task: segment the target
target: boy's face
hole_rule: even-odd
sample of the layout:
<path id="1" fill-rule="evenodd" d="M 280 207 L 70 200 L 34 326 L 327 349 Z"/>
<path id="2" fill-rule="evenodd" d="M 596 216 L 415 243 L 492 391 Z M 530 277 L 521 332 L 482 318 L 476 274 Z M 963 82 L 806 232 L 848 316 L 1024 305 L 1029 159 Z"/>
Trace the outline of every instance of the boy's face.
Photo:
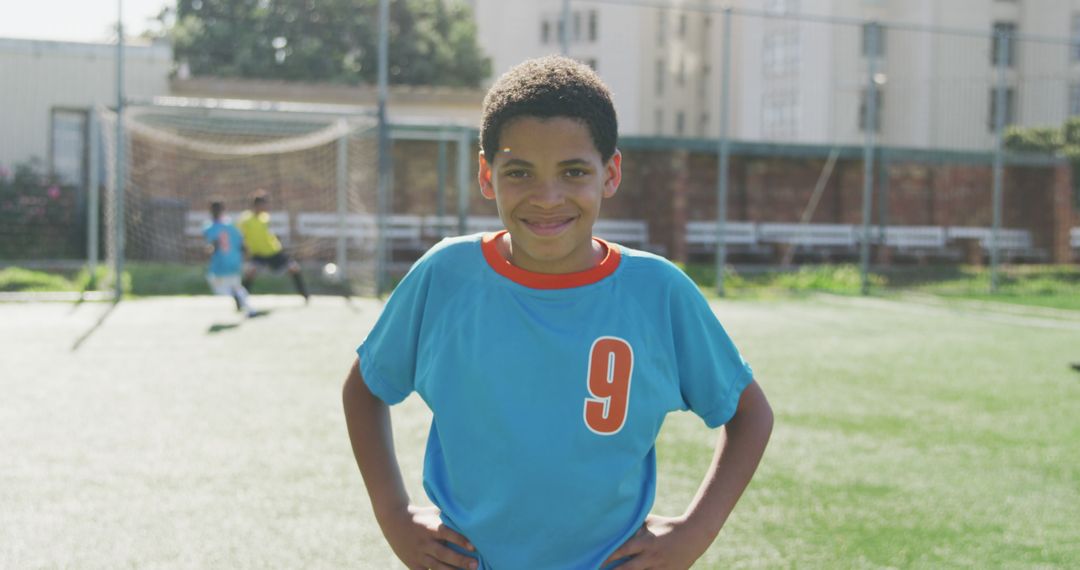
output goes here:
<path id="1" fill-rule="evenodd" d="M 501 249 L 515 266 L 538 273 L 569 273 L 586 270 L 594 266 L 602 253 L 592 240 L 592 227 L 598 215 L 601 201 L 615 194 L 621 179 L 621 155 L 618 151 L 604 164 L 585 123 L 578 120 L 564 117 L 547 118 L 519 117 L 505 124 L 499 135 L 499 149 L 494 157 L 480 157 L 478 178 L 483 196 L 496 201 L 501 220 L 509 232 L 509 243 L 501 244 Z"/>

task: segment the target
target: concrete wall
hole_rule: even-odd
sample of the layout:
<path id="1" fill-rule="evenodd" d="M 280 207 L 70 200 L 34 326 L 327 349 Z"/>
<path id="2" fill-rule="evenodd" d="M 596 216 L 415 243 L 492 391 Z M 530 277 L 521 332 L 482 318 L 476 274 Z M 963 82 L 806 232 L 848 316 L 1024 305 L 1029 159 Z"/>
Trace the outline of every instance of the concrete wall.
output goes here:
<path id="1" fill-rule="evenodd" d="M 98 105 L 116 106 L 116 45 L 0 38 L 0 76 L 3 82 L 0 99 L 0 164 L 10 165 L 36 157 L 47 162 L 49 150 L 50 114 L 55 109 L 88 109 Z M 125 88 L 128 98 L 136 99 L 168 94 L 168 77 L 172 63 L 171 49 L 167 44 L 152 45 L 128 45 L 125 51 Z"/>

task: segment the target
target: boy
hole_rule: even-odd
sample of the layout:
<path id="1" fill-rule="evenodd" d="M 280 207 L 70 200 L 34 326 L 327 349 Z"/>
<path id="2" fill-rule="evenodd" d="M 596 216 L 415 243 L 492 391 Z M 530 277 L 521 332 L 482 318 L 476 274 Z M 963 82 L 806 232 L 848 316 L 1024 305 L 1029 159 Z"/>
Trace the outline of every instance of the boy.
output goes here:
<path id="1" fill-rule="evenodd" d="M 251 261 L 244 274 L 243 285 L 250 291 L 259 267 L 265 267 L 277 272 L 285 269 L 291 276 L 296 289 L 306 302 L 310 299 L 298 263 L 286 254 L 277 236 L 269 229 L 270 215 L 267 209 L 268 193 L 260 188 L 252 194 L 252 208 L 242 213 L 238 222 L 238 226 L 243 235 Z"/>
<path id="2" fill-rule="evenodd" d="M 688 568 L 711 544 L 755 470 L 771 432 L 772 416 L 767 401 L 696 286 L 673 265 L 659 257 L 595 239 L 590 233 L 602 199 L 614 196 L 622 175 L 615 114 L 608 90 L 589 67 L 559 56 L 525 62 L 498 79 L 484 100 L 478 183 L 485 198 L 495 200 L 505 231 L 443 240 L 418 261 L 393 293 L 375 327 L 361 345 L 342 392 L 352 446 L 385 539 L 408 568 L 591 569 Z M 693 409 L 711 426 L 726 425 L 711 466 L 691 507 L 679 517 L 651 515 L 656 476 L 654 443 L 666 412 Z M 424 465 L 424 487 L 434 507 L 414 507 L 406 494 L 393 450 L 388 406 L 416 391 L 434 412 Z"/>
<path id="3" fill-rule="evenodd" d="M 248 292 L 241 282 L 241 272 L 243 260 L 243 239 L 239 231 L 224 218 L 224 202 L 215 199 L 210 205 L 211 221 L 204 226 L 203 235 L 207 244 L 207 248 L 211 255 L 208 267 L 207 279 L 212 291 L 218 295 L 228 295 L 234 298 L 238 310 L 243 310 L 248 317 L 253 317 L 258 314 L 248 303 Z"/>

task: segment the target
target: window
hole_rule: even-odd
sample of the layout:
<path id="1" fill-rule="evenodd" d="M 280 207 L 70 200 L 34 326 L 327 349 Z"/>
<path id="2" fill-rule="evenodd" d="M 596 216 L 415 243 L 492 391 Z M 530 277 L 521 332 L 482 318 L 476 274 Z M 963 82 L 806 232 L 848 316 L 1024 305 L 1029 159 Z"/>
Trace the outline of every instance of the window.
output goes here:
<path id="1" fill-rule="evenodd" d="M 1017 31 L 1016 24 L 1012 22 L 997 22 L 993 24 L 993 35 L 991 55 L 991 65 L 996 66 L 1001 56 L 1001 51 L 1004 50 L 1005 62 L 1008 67 L 1012 67 L 1016 59 L 1016 53 L 1017 43 L 1015 36 Z M 1006 41 L 1002 42 L 1002 34 L 1006 35 Z"/>
<path id="2" fill-rule="evenodd" d="M 664 76 L 666 72 L 666 68 L 664 60 L 657 60 L 656 65 L 656 95 L 662 95 L 664 91 Z"/>
<path id="3" fill-rule="evenodd" d="M 76 110 L 53 109 L 51 115 L 50 158 L 50 171 L 59 179 L 62 184 L 81 185 L 85 182 L 86 165 L 87 115 L 86 111 Z"/>
<path id="4" fill-rule="evenodd" d="M 687 30 L 687 14 L 679 14 L 678 30 L 678 34 L 680 39 L 685 39 Z"/>
<path id="5" fill-rule="evenodd" d="M 583 60 L 583 64 L 584 63 L 590 67 L 593 71 L 597 71 L 598 69 L 597 64 L 597 60 L 594 58 L 587 58 Z"/>
<path id="6" fill-rule="evenodd" d="M 658 12 L 657 25 L 657 44 L 661 46 L 665 45 L 666 39 L 667 13 L 664 9 Z"/>
<path id="7" fill-rule="evenodd" d="M 582 34 L 582 20 L 580 12 L 573 12 L 573 37 L 574 41 L 580 41 Z"/>
<path id="8" fill-rule="evenodd" d="M 711 68 L 709 64 L 704 64 L 701 71 L 698 87 L 699 87 L 698 92 L 699 98 L 704 99 L 707 97 L 708 91 L 708 85 L 710 80 Z"/>
<path id="9" fill-rule="evenodd" d="M 1070 86 L 1068 112 L 1069 116 L 1080 116 L 1080 83 L 1072 83 Z"/>
<path id="10" fill-rule="evenodd" d="M 685 132 L 685 115 L 683 111 L 678 111 L 676 117 L 676 136 L 683 136 Z"/>
<path id="11" fill-rule="evenodd" d="M 551 26 L 549 21 L 545 19 L 541 23 L 540 38 L 541 36 L 541 44 L 548 44 L 550 40 L 551 30 Z"/>
<path id="12" fill-rule="evenodd" d="M 797 129 L 799 120 L 799 101 L 798 92 L 790 89 L 782 89 L 767 93 L 763 96 L 762 107 L 762 120 L 763 134 L 767 137 L 789 137 L 794 135 Z"/>
<path id="13" fill-rule="evenodd" d="M 676 79 L 677 83 L 680 87 L 685 86 L 686 73 L 685 66 L 685 59 L 680 59 L 678 63 Z"/>
<path id="14" fill-rule="evenodd" d="M 870 126 L 876 134 L 881 132 L 881 122 L 883 103 L 882 91 L 875 88 L 874 93 L 875 112 Z M 867 104 L 869 100 L 866 89 L 862 89 L 860 97 L 859 117 L 858 124 L 859 130 L 863 132 L 868 130 L 867 112 L 868 114 Z"/>
<path id="15" fill-rule="evenodd" d="M 862 48 L 861 52 L 864 57 L 882 57 L 885 55 L 886 37 L 886 29 L 878 24 L 874 23 L 865 23 L 862 28 Z M 877 32 L 876 45 L 871 47 L 871 34 L 874 29 Z"/>
<path id="16" fill-rule="evenodd" d="M 799 39 L 797 29 L 771 33 L 765 35 L 762 56 L 762 70 L 765 76 L 773 76 L 790 74 L 796 72 L 800 64 L 801 53 L 799 47 Z"/>
<path id="17" fill-rule="evenodd" d="M 658 136 L 663 134 L 663 113 L 662 109 L 656 109 L 654 119 L 655 128 L 655 132 Z"/>
<path id="18" fill-rule="evenodd" d="M 1008 126 L 1015 123 L 1015 89 L 1011 87 L 1005 88 L 1004 122 L 1004 126 Z M 997 101 L 997 89 L 994 88 L 989 91 L 990 99 L 989 112 L 987 124 L 989 132 L 994 132 L 996 125 Z"/>
<path id="19" fill-rule="evenodd" d="M 700 118 L 698 125 L 698 136 L 703 137 L 707 136 L 708 130 L 709 117 L 708 113 L 702 112 Z"/>
<path id="20" fill-rule="evenodd" d="M 596 10 L 590 10 L 588 18 L 588 39 L 591 43 L 597 41 L 598 37 L 598 15 Z"/>
<path id="21" fill-rule="evenodd" d="M 1073 12 L 1071 19 L 1071 33 L 1070 58 L 1072 62 L 1080 62 L 1080 12 Z"/>

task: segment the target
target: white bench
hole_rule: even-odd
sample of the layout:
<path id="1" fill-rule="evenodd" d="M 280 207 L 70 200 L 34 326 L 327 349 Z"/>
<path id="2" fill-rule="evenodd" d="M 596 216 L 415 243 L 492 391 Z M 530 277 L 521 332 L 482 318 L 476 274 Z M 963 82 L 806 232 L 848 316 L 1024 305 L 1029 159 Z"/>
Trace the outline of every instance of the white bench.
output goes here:
<path id="1" fill-rule="evenodd" d="M 908 251 L 912 250 L 928 252 L 945 251 L 947 243 L 946 228 L 938 226 L 885 226 L 885 245 L 900 250 Z M 873 235 L 878 234 L 872 228 Z"/>
<path id="2" fill-rule="evenodd" d="M 185 225 L 185 237 L 202 239 L 203 229 L 211 219 L 208 211 L 189 211 L 186 216 Z M 289 219 L 289 213 L 285 211 L 270 212 L 270 221 L 269 228 L 278 238 L 283 245 L 289 245 L 291 234 Z M 241 212 L 228 212 L 224 216 L 229 223 L 237 223 Z"/>
<path id="3" fill-rule="evenodd" d="M 998 234 L 998 247 L 1003 250 L 1033 250 L 1033 241 L 1031 232 L 1027 230 L 1002 228 Z M 948 239 L 978 239 L 982 249 L 990 250 L 992 237 L 992 228 L 980 227 L 952 226 L 947 229 Z"/>
<path id="4" fill-rule="evenodd" d="M 1007 258 L 1014 258 L 1034 260 L 1042 260 L 1046 258 L 1046 252 L 1034 247 L 1032 233 L 1026 230 L 1011 228 L 1000 228 L 998 234 L 998 239 L 997 243 L 999 251 L 1003 252 Z M 977 239 L 982 249 L 987 252 L 991 251 L 992 228 L 984 227 L 958 226 L 952 226 L 947 229 L 948 239 Z"/>
<path id="5" fill-rule="evenodd" d="M 700 250 L 714 250 L 717 242 L 717 221 L 691 221 L 686 224 L 686 242 L 689 247 Z M 757 223 L 751 222 L 742 222 L 726 221 L 724 225 L 724 245 L 756 246 L 759 240 Z"/>
<path id="6" fill-rule="evenodd" d="M 1080 249 L 1080 227 L 1075 227 L 1070 229 L 1070 247 L 1073 249 Z"/>
<path id="7" fill-rule="evenodd" d="M 643 220 L 609 219 L 599 218 L 593 227 L 593 234 L 605 240 L 627 246 L 642 249 L 648 247 L 649 243 L 648 224 Z"/>
<path id="8" fill-rule="evenodd" d="M 834 224 L 767 223 L 761 223 L 759 230 L 759 237 L 762 242 L 786 244 L 809 248 L 854 248 L 857 242 L 857 233 L 854 225 Z"/>
<path id="9" fill-rule="evenodd" d="M 422 249 L 422 218 L 414 215 L 392 215 L 387 222 L 386 231 L 391 247 Z M 304 212 L 297 215 L 297 232 L 300 237 L 309 238 L 337 238 L 339 234 L 339 214 L 331 212 Z M 379 229 L 377 217 L 370 214 L 351 213 L 345 215 L 345 236 L 357 245 L 364 248 L 373 249 Z"/>

